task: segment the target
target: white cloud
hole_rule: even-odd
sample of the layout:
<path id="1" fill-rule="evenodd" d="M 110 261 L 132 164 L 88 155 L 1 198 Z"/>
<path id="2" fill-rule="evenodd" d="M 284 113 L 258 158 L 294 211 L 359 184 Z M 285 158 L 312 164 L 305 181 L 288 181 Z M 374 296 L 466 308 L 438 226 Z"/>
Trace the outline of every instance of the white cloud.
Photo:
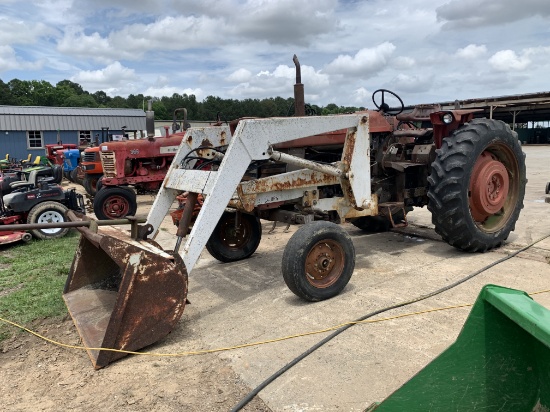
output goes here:
<path id="1" fill-rule="evenodd" d="M 455 55 L 460 58 L 467 59 L 474 59 L 478 58 L 487 53 L 487 47 L 484 45 L 469 44 L 469 45 L 463 48 L 458 49 Z"/>
<path id="2" fill-rule="evenodd" d="M 15 52 L 10 46 L 0 46 L 0 72 L 11 70 L 17 67 L 17 61 L 16 57 Z"/>
<path id="3" fill-rule="evenodd" d="M 291 67 L 286 65 L 279 65 L 272 71 L 267 70 L 259 71 L 256 75 L 252 76 L 246 81 L 240 83 L 229 91 L 230 96 L 241 96 L 249 98 L 260 98 L 269 96 L 273 97 L 278 96 L 291 96 L 293 93 L 293 85 L 295 84 L 296 76 L 295 67 Z M 307 65 L 301 65 L 302 79 L 307 79 L 306 98 L 317 98 L 326 91 L 330 83 L 328 75 L 316 70 L 312 67 Z"/>
<path id="4" fill-rule="evenodd" d="M 236 29 L 240 35 L 247 38 L 264 40 L 271 44 L 283 44 L 306 45 L 310 43 L 312 38 L 320 34 L 330 32 L 335 26 L 334 10 L 338 4 L 338 0 L 310 0 L 306 1 L 284 0 L 247 0 L 241 9 L 229 20 L 234 22 Z"/>
<path id="5" fill-rule="evenodd" d="M 251 78 L 252 74 L 249 70 L 242 68 L 240 68 L 229 75 L 226 79 L 227 81 L 231 82 L 242 83 L 246 82 Z"/>
<path id="6" fill-rule="evenodd" d="M 111 31 L 109 35 L 103 38 L 97 31 L 89 35 L 73 29 L 66 30 L 64 37 L 58 42 L 58 50 L 62 53 L 74 56 L 79 56 L 104 62 L 123 59 L 132 60 L 139 60 L 149 51 L 165 51 L 184 50 L 205 47 L 213 47 L 224 41 L 223 34 L 231 31 L 224 27 L 223 21 L 207 17 L 183 16 L 174 17 L 168 16 L 149 24 L 133 24 L 124 26 L 121 30 Z"/>
<path id="7" fill-rule="evenodd" d="M 40 22 L 37 22 L 31 25 L 26 22 L 21 20 L 17 21 L 12 20 L 5 17 L 0 17 L 0 45 L 27 44 L 32 44 L 36 42 L 38 38 L 56 33 L 56 30 L 47 26 Z"/>
<path id="8" fill-rule="evenodd" d="M 359 87 L 359 88 L 355 90 L 353 94 L 354 98 L 354 103 L 362 106 L 367 107 L 369 103 L 371 100 L 372 92 L 368 91 L 367 89 L 363 87 Z"/>
<path id="9" fill-rule="evenodd" d="M 15 51 L 12 47 L 4 45 L 0 45 L 0 73 L 9 71 L 14 70 L 20 70 L 41 69 L 44 64 L 44 60 L 30 61 L 26 61 L 21 59 L 17 56 Z"/>
<path id="10" fill-rule="evenodd" d="M 328 73 L 334 73 L 344 75 L 361 75 L 365 77 L 372 73 L 380 71 L 388 62 L 396 47 L 391 43 L 385 42 L 373 48 L 364 48 L 358 51 L 354 56 L 348 55 L 340 55 L 334 60 L 328 64 L 325 70 Z"/>
<path id="11" fill-rule="evenodd" d="M 400 56 L 395 58 L 392 60 L 392 66 L 396 68 L 397 69 L 402 69 L 400 70 L 407 69 L 413 67 L 416 63 L 414 59 L 409 57 L 404 56 Z"/>
<path id="12" fill-rule="evenodd" d="M 103 69 L 86 71 L 82 71 L 69 79 L 72 81 L 81 84 L 86 90 L 90 91 L 105 90 L 103 91 L 111 90 L 116 92 L 120 90 L 128 90 L 131 84 L 133 88 L 133 81 L 139 80 L 134 70 L 123 66 L 118 61 L 109 65 Z"/>
<path id="13" fill-rule="evenodd" d="M 530 65 L 531 61 L 525 54 L 522 56 L 518 56 L 514 51 L 510 50 L 503 50 L 496 53 L 489 59 L 489 63 L 491 67 L 498 71 L 521 71 L 526 69 Z"/>
<path id="14" fill-rule="evenodd" d="M 391 82 L 392 86 L 396 90 L 402 91 L 410 93 L 425 93 L 432 87 L 433 83 L 433 75 L 416 75 L 398 74 Z"/>

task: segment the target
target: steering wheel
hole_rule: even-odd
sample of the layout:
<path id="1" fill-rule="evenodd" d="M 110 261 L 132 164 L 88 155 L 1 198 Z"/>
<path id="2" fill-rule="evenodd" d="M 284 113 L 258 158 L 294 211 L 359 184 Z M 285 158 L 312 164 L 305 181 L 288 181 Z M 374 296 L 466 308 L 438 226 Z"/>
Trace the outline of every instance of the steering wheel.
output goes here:
<path id="1" fill-rule="evenodd" d="M 393 115 L 394 116 L 401 113 L 404 108 L 404 104 L 401 98 L 395 93 L 389 90 L 385 89 L 379 89 L 372 93 L 372 99 L 375 106 L 378 110 L 385 113 L 389 115 Z M 399 100 L 401 106 L 398 108 L 391 108 L 385 101 L 385 92 L 393 96 Z M 375 100 L 375 96 L 377 93 L 381 93 L 381 103 L 379 106 Z"/>

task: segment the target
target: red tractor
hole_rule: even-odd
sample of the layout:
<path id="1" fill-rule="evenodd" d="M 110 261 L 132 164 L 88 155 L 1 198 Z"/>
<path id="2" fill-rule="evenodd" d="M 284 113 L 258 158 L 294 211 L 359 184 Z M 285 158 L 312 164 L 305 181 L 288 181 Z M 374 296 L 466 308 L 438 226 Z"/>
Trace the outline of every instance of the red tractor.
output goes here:
<path id="1" fill-rule="evenodd" d="M 103 174 L 103 169 L 99 154 L 99 145 L 108 141 L 108 128 L 102 126 L 101 143 L 97 137 L 93 145 L 84 150 L 81 155 L 81 161 L 78 167 L 77 166 L 76 180 L 82 181 L 82 184 L 87 193 L 91 196 L 95 195 L 97 191 L 97 185 Z"/>
<path id="2" fill-rule="evenodd" d="M 63 159 L 60 153 L 65 150 L 78 149 L 78 146 L 75 144 L 68 144 L 58 143 L 56 144 L 49 144 L 45 145 L 45 150 L 46 158 L 53 164 L 63 165 Z"/>
<path id="3" fill-rule="evenodd" d="M 94 212 L 98 219 L 117 219 L 136 214 L 137 207 L 136 192 L 141 193 L 156 192 L 160 186 L 185 134 L 185 130 L 190 126 L 187 122 L 185 109 L 177 109 L 174 113 L 174 123 L 171 129 L 184 131 L 169 134 L 169 127 L 165 127 L 165 137 L 154 137 L 154 115 L 151 110 L 147 110 L 147 138 L 142 139 L 103 143 L 97 148 L 102 167 L 103 175 L 98 182 L 98 189 L 93 200 Z M 179 112 L 184 112 L 184 120 L 178 123 L 177 116 Z"/>

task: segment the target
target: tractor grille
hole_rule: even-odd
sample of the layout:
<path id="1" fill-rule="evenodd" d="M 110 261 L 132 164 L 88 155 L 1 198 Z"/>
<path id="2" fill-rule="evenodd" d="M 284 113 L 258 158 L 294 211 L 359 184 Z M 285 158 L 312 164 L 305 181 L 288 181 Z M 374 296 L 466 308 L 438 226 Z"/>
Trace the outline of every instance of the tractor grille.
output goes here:
<path id="1" fill-rule="evenodd" d="M 96 154 L 99 152 L 84 152 L 82 157 L 82 161 L 85 162 L 93 162 L 99 160 L 97 159 L 96 158 Z"/>
<path id="2" fill-rule="evenodd" d="M 103 172 L 105 177 L 110 178 L 116 178 L 116 162 L 115 153 L 111 151 L 105 151 L 101 153 L 101 159 L 103 167 Z"/>

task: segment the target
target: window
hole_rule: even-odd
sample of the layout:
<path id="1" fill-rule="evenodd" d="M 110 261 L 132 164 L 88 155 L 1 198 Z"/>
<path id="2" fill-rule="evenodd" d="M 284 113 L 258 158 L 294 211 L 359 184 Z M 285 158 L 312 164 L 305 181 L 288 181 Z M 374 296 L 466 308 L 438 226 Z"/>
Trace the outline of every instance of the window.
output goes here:
<path id="1" fill-rule="evenodd" d="M 79 145 L 85 145 L 91 143 L 91 131 L 79 131 Z"/>
<path id="2" fill-rule="evenodd" d="M 43 148 L 43 143 L 42 132 L 40 131 L 28 131 L 28 148 L 31 149 L 36 149 Z"/>

